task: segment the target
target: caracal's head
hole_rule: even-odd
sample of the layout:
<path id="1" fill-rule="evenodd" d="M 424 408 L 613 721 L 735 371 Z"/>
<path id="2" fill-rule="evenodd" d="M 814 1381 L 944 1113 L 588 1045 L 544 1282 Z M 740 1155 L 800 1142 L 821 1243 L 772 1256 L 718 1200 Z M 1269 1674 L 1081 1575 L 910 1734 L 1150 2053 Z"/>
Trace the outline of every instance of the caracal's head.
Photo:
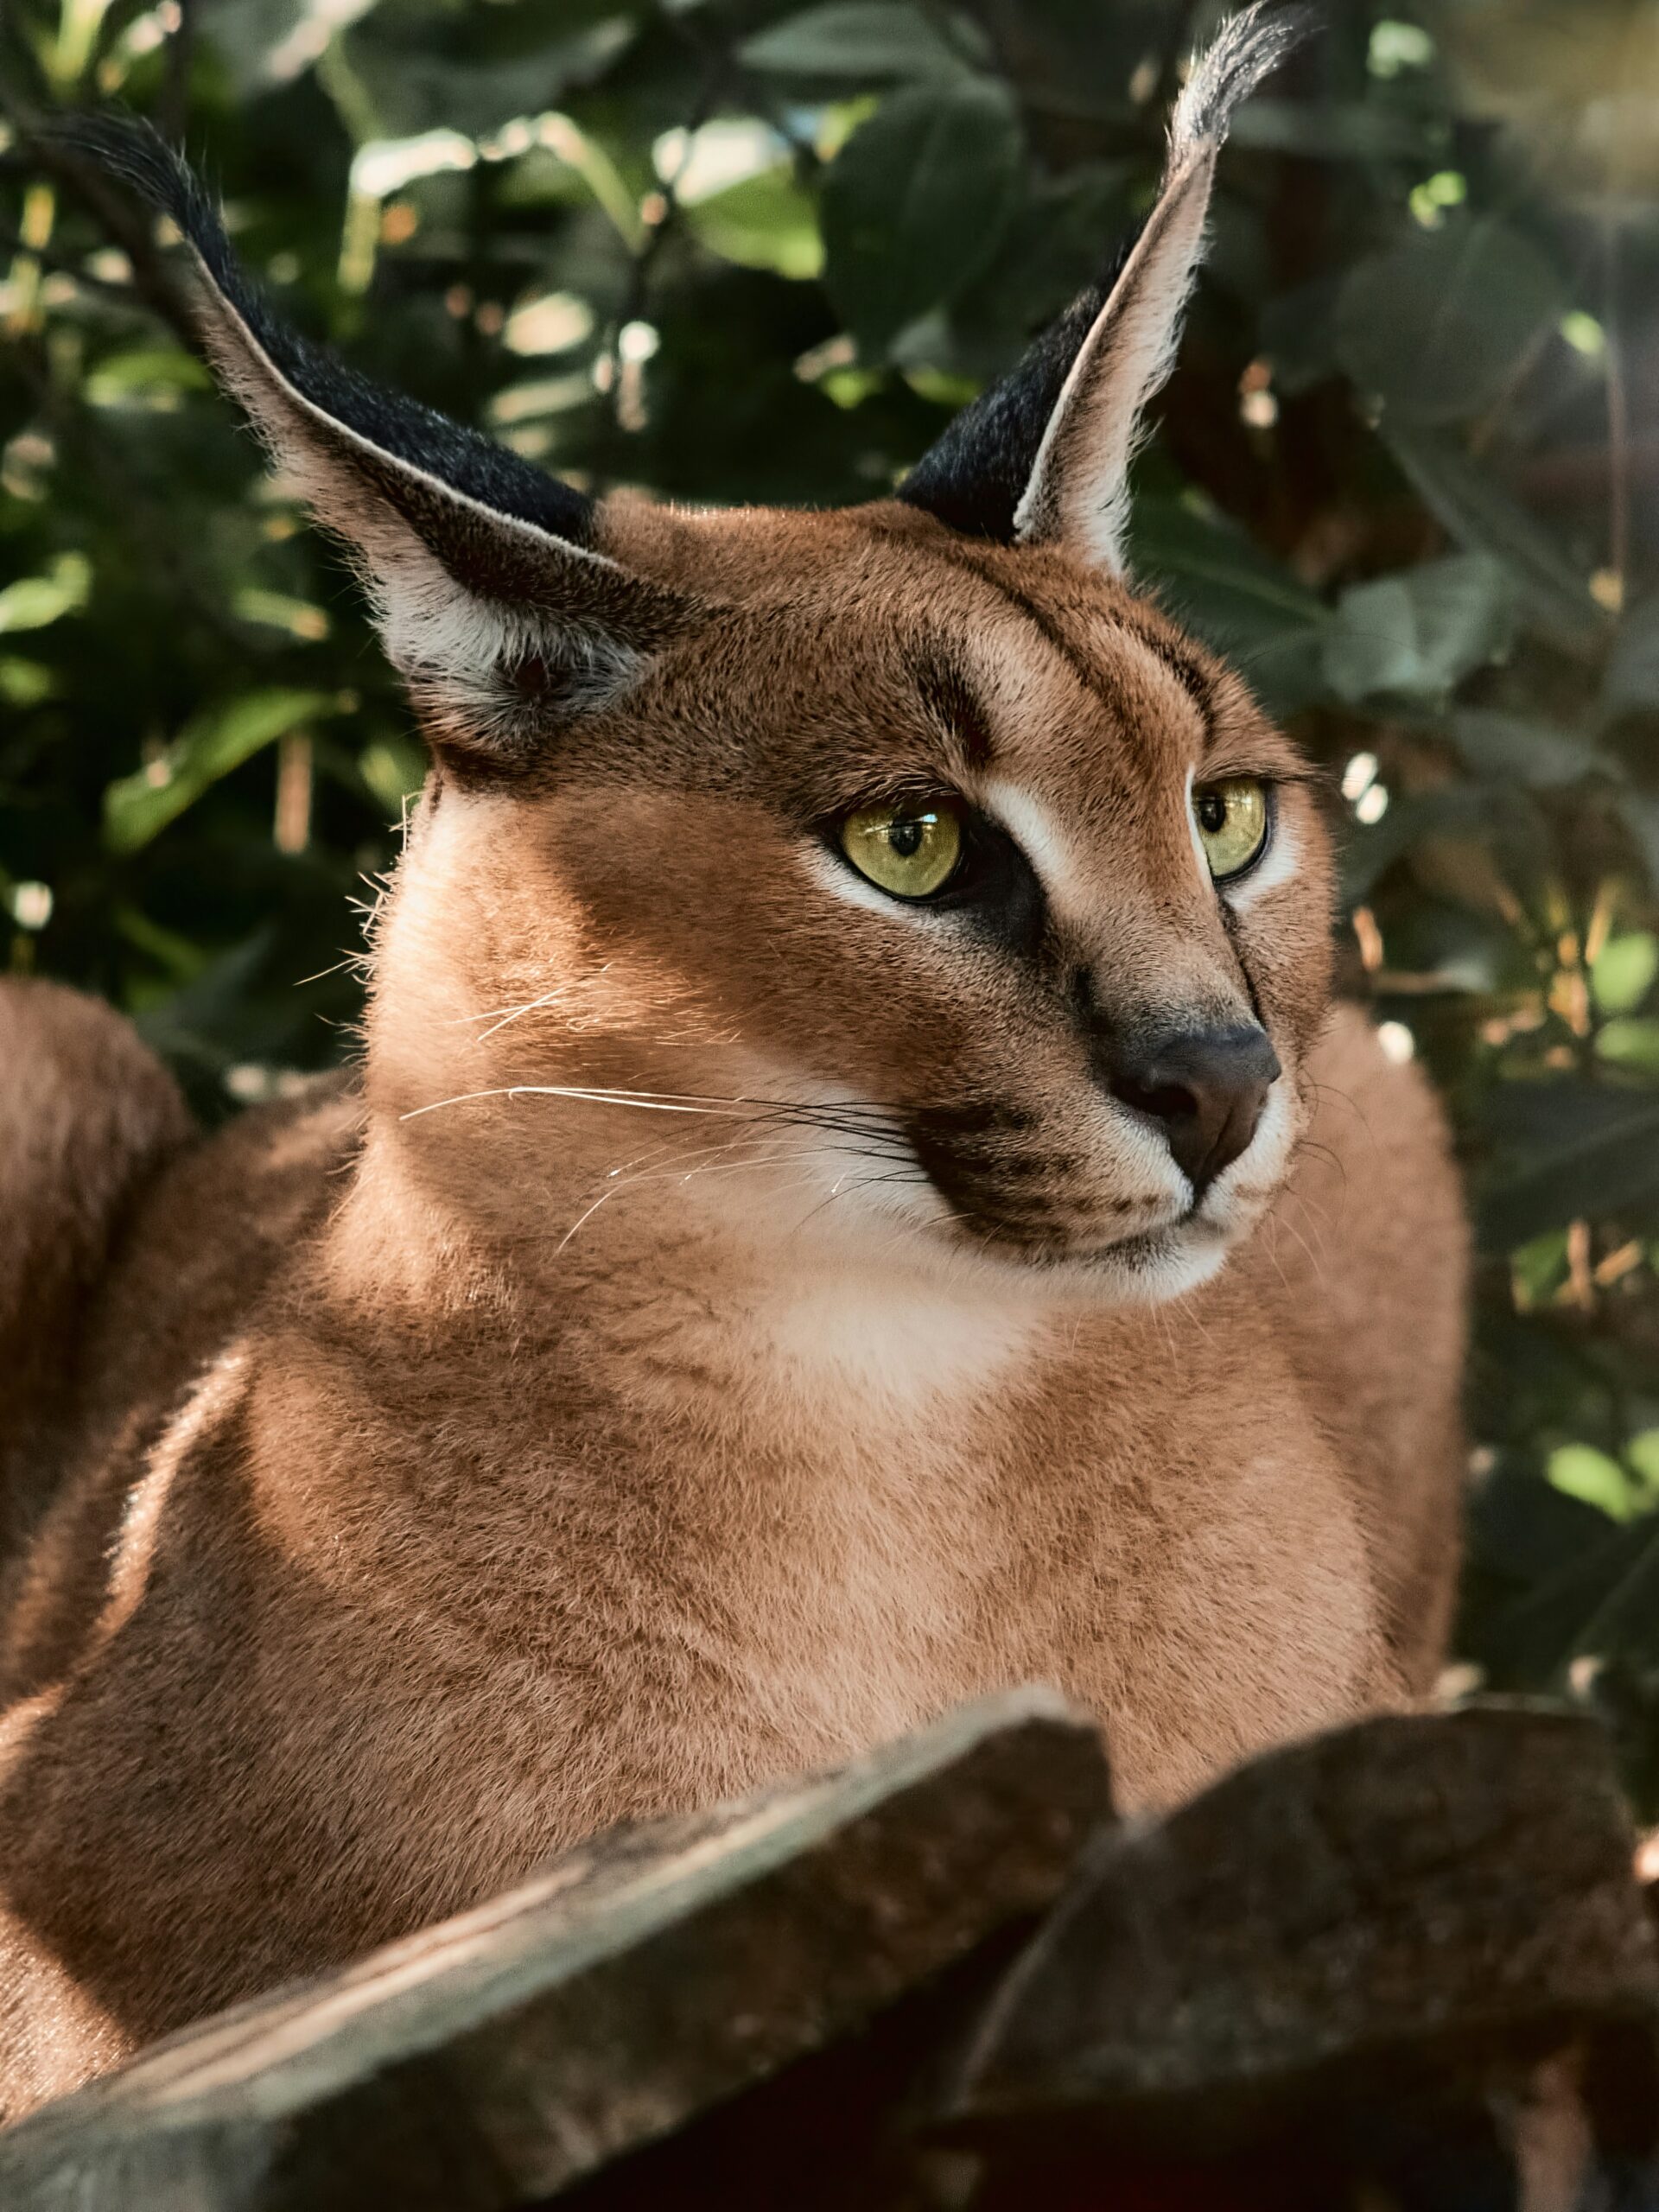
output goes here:
<path id="1" fill-rule="evenodd" d="M 226 379 L 326 523 L 353 547 L 429 741 L 434 766 L 378 938 L 367 1071 L 372 1112 L 453 1202 L 507 1221 L 519 1239 L 565 1240 L 591 1201 L 678 1205 L 766 1234 L 1128 1300 L 1173 1296 L 1211 1274 L 1281 1182 L 1306 1116 L 1305 1060 L 1326 1007 L 1331 880 L 1325 837 L 1304 768 L 1238 680 L 1128 588 L 1121 561 L 1127 466 L 1142 408 L 1169 367 L 1228 111 L 1286 45 L 1285 22 L 1251 11 L 1228 27 L 1180 102 L 1162 194 L 1116 281 L 1078 301 L 1004 383 L 969 408 L 889 500 L 831 513 L 669 511 L 626 496 L 596 504 L 473 434 L 367 385 L 280 327 L 235 268 L 212 208 L 159 146 L 127 141 L 112 156 L 173 213 L 197 251 L 207 342 Z"/>

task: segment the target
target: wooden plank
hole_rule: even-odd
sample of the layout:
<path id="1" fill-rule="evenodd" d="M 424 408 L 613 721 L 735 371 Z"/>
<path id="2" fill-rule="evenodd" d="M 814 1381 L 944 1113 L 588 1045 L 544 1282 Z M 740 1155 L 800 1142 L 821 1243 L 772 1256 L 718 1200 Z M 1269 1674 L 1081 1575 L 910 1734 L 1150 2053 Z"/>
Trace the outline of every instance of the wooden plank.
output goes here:
<path id="1" fill-rule="evenodd" d="M 1561 1711 L 1495 1700 L 1451 1714 L 1382 1717 L 1276 1751 L 1240 1770 L 1162 1821 L 1109 1834 L 1089 1853 L 1076 1885 L 1000 1990 L 942 2104 L 942 2127 L 955 2140 L 989 2144 L 1020 2134 L 1054 2147 L 1071 2127 L 1101 2142 L 1224 2146 L 1294 2121 L 1302 2132 L 1351 2092 L 1373 2107 L 1396 2093 L 1402 2110 L 1427 2081 L 1440 2093 L 1509 2051 L 1536 2057 L 1586 2033 L 1630 2026 L 1648 2045 L 1659 2012 L 1659 1948 L 1633 1865 L 1634 1838 L 1601 1726 Z"/>
<path id="2" fill-rule="evenodd" d="M 1104 1758 L 1095 1726 L 1052 1693 L 1030 1688 L 982 1701 L 845 1769 L 705 1815 L 607 1834 L 512 1893 L 332 1974 L 247 2004 L 157 2045 L 129 2065 L 0 2135 L 0 2203 L 16 2212 L 329 2212 L 395 2205 L 403 2212 L 493 2212 L 547 2195 L 852 2030 L 970 1953 L 998 1929 L 1052 1902 L 1090 1835 L 1111 1816 Z"/>

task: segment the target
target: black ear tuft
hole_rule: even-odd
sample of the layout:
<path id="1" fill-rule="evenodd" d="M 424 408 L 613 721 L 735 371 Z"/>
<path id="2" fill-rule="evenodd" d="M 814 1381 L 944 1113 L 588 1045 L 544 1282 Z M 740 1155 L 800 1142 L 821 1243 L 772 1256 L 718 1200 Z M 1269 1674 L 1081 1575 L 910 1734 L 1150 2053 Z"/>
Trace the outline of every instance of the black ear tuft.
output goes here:
<path id="1" fill-rule="evenodd" d="M 388 456 L 429 474 L 493 512 L 538 527 L 570 544 L 590 549 L 594 539 L 593 504 L 572 487 L 536 468 L 523 457 L 407 397 L 385 390 L 290 328 L 272 308 L 235 257 L 216 206 L 189 165 L 148 123 L 136 117 L 110 114 L 67 120 L 54 132 L 59 143 L 95 161 L 154 208 L 172 219 L 200 257 L 210 279 L 277 370 L 302 397 Z"/>
<path id="2" fill-rule="evenodd" d="M 1097 283 L 1087 287 L 1029 346 L 1012 371 L 964 407 L 899 486 L 896 495 L 964 535 L 1012 543 L 1015 537 L 1015 513 L 1068 373 L 1112 289 L 1134 241 L 1127 240 Z"/>

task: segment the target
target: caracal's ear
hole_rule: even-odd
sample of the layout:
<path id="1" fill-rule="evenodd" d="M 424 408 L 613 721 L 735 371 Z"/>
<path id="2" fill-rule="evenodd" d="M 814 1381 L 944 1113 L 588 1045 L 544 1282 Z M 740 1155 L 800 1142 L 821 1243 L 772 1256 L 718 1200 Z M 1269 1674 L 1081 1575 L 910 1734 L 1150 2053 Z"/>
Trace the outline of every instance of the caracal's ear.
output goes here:
<path id="1" fill-rule="evenodd" d="M 380 388 L 285 326 L 238 264 L 215 207 L 187 163 L 146 126 L 123 118 L 78 122 L 63 134 L 175 221 L 193 251 L 200 280 L 200 322 L 208 355 L 278 463 L 296 480 L 321 522 L 346 543 L 366 584 L 389 657 L 404 675 L 435 747 L 483 767 L 529 766 L 560 722 L 614 697 L 699 611 L 690 596 L 630 572 L 602 550 L 600 512 L 590 499 L 483 436 L 404 397 Z"/>
<path id="2" fill-rule="evenodd" d="M 1313 27 L 1309 10 L 1272 9 L 1259 0 L 1230 20 L 1193 67 L 1173 118 L 1167 162 L 1157 200 L 1136 242 L 1106 281 L 1084 293 L 1033 345 L 1009 376 L 968 406 L 902 484 L 898 495 L 966 533 L 1020 543 L 1058 544 L 1092 564 L 1122 572 L 1128 477 L 1144 409 L 1173 368 L 1185 305 L 1201 261 L 1217 159 L 1235 107 Z"/>

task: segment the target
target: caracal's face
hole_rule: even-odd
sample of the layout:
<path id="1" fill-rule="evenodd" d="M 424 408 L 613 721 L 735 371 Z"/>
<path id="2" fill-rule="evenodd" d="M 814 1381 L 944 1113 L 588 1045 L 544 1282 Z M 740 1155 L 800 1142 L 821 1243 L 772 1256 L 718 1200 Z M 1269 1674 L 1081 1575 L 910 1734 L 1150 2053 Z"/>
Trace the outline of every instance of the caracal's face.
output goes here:
<path id="1" fill-rule="evenodd" d="M 380 995 L 420 1047 L 404 1046 L 399 1111 L 477 1093 L 476 1110 L 434 1116 L 428 1142 L 461 1147 L 532 1206 L 541 1155 L 576 1127 L 659 1201 L 674 1191 L 825 1240 L 863 1239 L 1071 1282 L 1112 1299 L 1161 1300 L 1202 1282 L 1258 1217 L 1283 1178 L 1305 1117 L 1301 1070 L 1326 1005 L 1332 882 L 1327 840 L 1305 766 L 1235 678 L 1141 600 L 1059 553 L 974 544 L 907 509 L 887 505 L 831 516 L 632 514 L 627 557 L 636 572 L 697 580 L 726 609 L 664 652 L 617 709 L 581 720 L 529 777 L 435 779 L 380 947 Z M 643 1111 L 569 1096 L 624 1093 Z"/>

